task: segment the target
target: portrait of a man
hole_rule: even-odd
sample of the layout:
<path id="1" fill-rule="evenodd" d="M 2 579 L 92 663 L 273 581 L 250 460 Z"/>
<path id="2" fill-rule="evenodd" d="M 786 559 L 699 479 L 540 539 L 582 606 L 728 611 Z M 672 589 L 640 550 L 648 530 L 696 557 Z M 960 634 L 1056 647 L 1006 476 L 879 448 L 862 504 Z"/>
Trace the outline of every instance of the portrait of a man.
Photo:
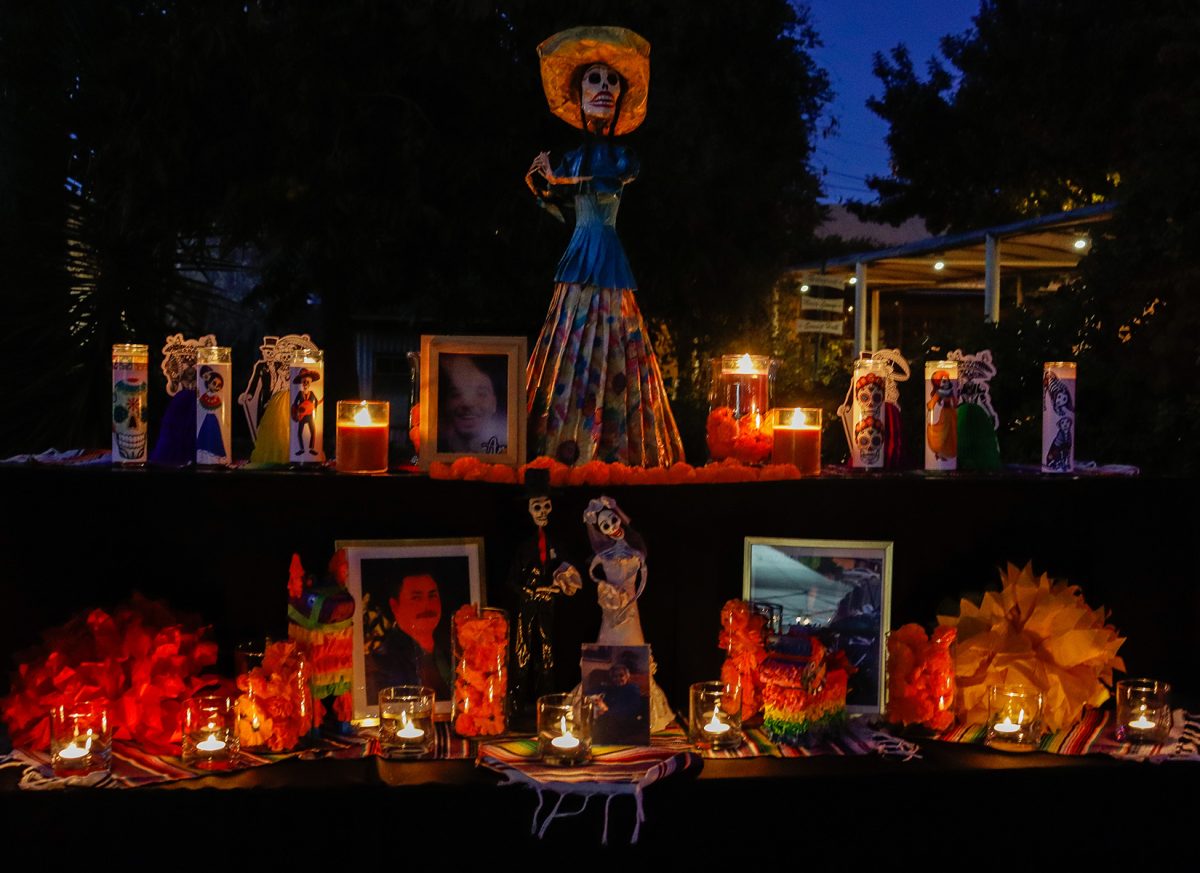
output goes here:
<path id="1" fill-rule="evenodd" d="M 441 353 L 438 362 L 438 414 L 436 446 L 438 452 L 500 454 L 508 451 L 508 434 L 507 383 L 508 359 L 505 355 Z"/>
<path id="2" fill-rule="evenodd" d="M 347 588 L 359 600 L 361 621 L 356 631 L 355 674 L 355 708 L 360 717 L 376 706 L 380 690 L 397 685 L 424 685 L 434 690 L 439 710 L 448 711 L 453 677 L 449 629 L 454 612 L 468 602 L 481 602 L 480 545 L 476 540 L 449 540 L 445 541 L 362 541 L 346 547 L 349 568 Z"/>

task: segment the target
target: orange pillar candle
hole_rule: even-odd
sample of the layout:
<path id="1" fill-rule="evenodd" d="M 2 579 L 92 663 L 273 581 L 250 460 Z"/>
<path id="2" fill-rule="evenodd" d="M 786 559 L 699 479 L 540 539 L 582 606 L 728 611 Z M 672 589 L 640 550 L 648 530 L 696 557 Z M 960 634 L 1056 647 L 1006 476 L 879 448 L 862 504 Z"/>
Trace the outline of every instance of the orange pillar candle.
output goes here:
<path id="1" fill-rule="evenodd" d="M 385 401 L 364 401 L 338 401 L 336 424 L 336 467 L 339 472 L 366 474 L 371 473 L 386 473 L 388 465 L 389 418 L 389 403 Z"/>
<path id="2" fill-rule="evenodd" d="M 821 466 L 821 410 L 817 408 L 779 408 L 771 410 L 772 442 L 772 464 L 794 464 L 804 476 L 820 475 Z"/>

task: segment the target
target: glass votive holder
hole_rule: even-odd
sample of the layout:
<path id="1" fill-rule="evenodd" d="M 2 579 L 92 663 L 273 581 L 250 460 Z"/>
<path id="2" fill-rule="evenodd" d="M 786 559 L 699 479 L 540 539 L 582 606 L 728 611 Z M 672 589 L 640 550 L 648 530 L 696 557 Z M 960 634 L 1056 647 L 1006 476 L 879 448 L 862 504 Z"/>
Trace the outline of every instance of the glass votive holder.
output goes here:
<path id="1" fill-rule="evenodd" d="M 112 744 L 111 732 L 106 704 L 95 701 L 79 701 L 72 704 L 62 704 L 51 709 L 51 761 L 54 774 L 59 777 L 80 776 L 95 772 L 108 772 L 110 768 Z"/>
<path id="2" fill-rule="evenodd" d="M 1041 711 L 1044 697 L 1036 688 L 1022 685 L 999 685 L 988 687 L 988 717 L 986 743 L 991 747 L 1011 751 L 1031 751 L 1036 749 L 1041 737 Z"/>
<path id="3" fill-rule="evenodd" d="M 183 712 L 182 739 L 182 760 L 185 765 L 204 770 L 228 770 L 235 765 L 239 749 L 236 712 L 233 696 L 217 693 L 196 696 L 185 701 Z"/>
<path id="4" fill-rule="evenodd" d="M 435 692 L 432 688 L 414 685 L 386 687 L 379 692 L 379 736 L 380 756 L 388 758 L 415 758 L 429 754 L 433 751 L 436 739 L 434 725 Z"/>
<path id="5" fill-rule="evenodd" d="M 821 452 L 822 410 L 818 408 L 776 408 L 771 410 L 768 418 L 772 437 L 772 464 L 794 464 L 803 476 L 818 476 L 821 471 Z"/>
<path id="6" fill-rule="evenodd" d="M 1168 697 L 1170 684 L 1147 678 L 1131 678 L 1118 681 L 1116 692 L 1116 736 L 1119 741 L 1137 743 L 1161 743 L 1168 738 L 1173 723 Z"/>
<path id="7" fill-rule="evenodd" d="M 390 417 L 390 407 L 388 401 L 345 400 L 336 402 L 336 470 L 341 473 L 374 474 L 387 472 Z"/>
<path id="8" fill-rule="evenodd" d="M 537 703 L 537 722 L 539 754 L 543 763 L 558 766 L 579 766 L 587 763 L 591 757 L 593 715 L 593 703 L 587 696 L 566 694 L 551 694 L 539 697 Z"/>
<path id="9" fill-rule="evenodd" d="M 742 709 L 740 687 L 718 680 L 695 683 L 690 686 L 689 741 L 699 749 L 730 750 L 738 748 L 743 740 L 741 725 Z"/>

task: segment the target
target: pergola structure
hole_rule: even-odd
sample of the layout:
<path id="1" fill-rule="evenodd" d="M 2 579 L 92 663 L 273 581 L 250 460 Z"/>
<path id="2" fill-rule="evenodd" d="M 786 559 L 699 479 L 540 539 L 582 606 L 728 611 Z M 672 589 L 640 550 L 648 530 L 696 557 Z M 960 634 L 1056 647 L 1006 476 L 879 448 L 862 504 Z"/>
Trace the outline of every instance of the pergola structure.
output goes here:
<path id="1" fill-rule="evenodd" d="M 787 273 L 803 284 L 842 288 L 848 285 L 855 287 L 854 324 L 855 356 L 864 350 L 869 328 L 870 349 L 879 347 L 880 292 L 918 289 L 981 290 L 985 321 L 1000 321 L 1000 272 L 1073 271 L 1090 248 L 1090 226 L 1109 220 L 1115 207 L 1109 202 L 1069 211 L 957 234 L 938 236 L 896 247 L 842 256 L 791 268 Z"/>

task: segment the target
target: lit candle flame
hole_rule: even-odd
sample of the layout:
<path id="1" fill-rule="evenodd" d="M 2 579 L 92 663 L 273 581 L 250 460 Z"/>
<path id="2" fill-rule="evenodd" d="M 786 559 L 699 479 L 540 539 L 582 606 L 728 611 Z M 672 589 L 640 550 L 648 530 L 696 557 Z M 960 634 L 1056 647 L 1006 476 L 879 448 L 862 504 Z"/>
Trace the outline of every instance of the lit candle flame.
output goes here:
<path id="1" fill-rule="evenodd" d="M 551 740 L 551 744 L 560 749 L 573 749 L 579 746 L 580 742 L 579 739 L 573 736 L 566 722 L 565 715 L 560 718 L 560 729 L 562 732 L 561 736 L 556 737 Z"/>
<path id="2" fill-rule="evenodd" d="M 704 726 L 704 730 L 708 733 L 715 734 L 725 733 L 730 729 L 730 725 L 719 720 L 720 711 L 719 704 L 714 708 L 710 722 Z"/>
<path id="3" fill-rule="evenodd" d="M 398 736 L 405 739 L 419 739 L 424 736 L 425 731 L 421 728 L 415 727 L 411 719 L 403 709 L 401 715 L 402 728 L 398 732 Z"/>
<path id="4" fill-rule="evenodd" d="M 354 415 L 354 423 L 359 426 L 368 426 L 372 424 L 372 420 L 364 400 Z"/>
<path id="5" fill-rule="evenodd" d="M 59 752 L 59 757 L 67 759 L 77 759 L 82 758 L 89 754 L 91 749 L 93 738 L 92 736 L 93 732 L 90 728 L 87 731 L 85 743 L 82 747 L 73 742 Z"/>
<path id="6" fill-rule="evenodd" d="M 750 373 L 754 372 L 753 363 L 750 355 L 748 353 L 743 355 L 738 359 L 737 366 L 737 372 L 746 373 Z"/>

